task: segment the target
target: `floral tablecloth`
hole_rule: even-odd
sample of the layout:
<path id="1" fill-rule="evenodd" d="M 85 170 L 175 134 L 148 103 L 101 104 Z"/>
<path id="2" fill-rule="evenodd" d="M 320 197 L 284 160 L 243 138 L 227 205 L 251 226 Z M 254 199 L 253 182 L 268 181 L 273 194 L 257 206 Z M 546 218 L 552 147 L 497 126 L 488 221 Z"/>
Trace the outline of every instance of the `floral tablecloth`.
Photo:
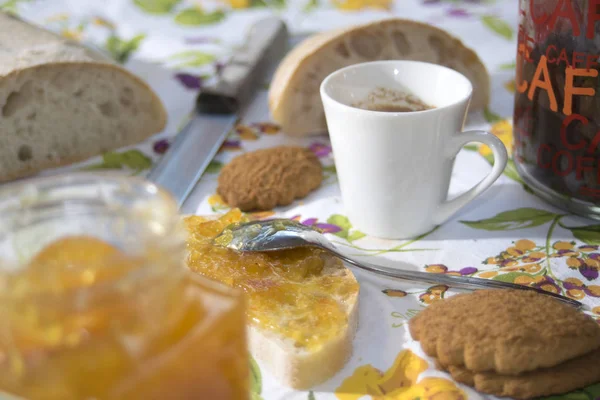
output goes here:
<path id="1" fill-rule="evenodd" d="M 517 0 L 205 0 L 0 0 L 0 6 L 72 38 L 97 45 L 144 79 L 159 93 L 170 114 L 167 130 L 138 146 L 113 152 L 82 164 L 44 173 L 50 174 L 80 168 L 119 169 L 128 174 L 144 174 L 169 147 L 169 141 L 190 115 L 195 96 L 241 42 L 251 22 L 273 12 L 285 18 L 293 34 L 299 36 L 312 32 L 395 15 L 427 22 L 450 31 L 478 52 L 492 75 L 492 102 L 487 112 L 470 116 L 467 127 L 489 129 L 511 149 L 514 59 L 516 54 Z M 371 238 L 358 231 L 344 215 L 328 137 L 289 138 L 270 122 L 266 102 L 266 86 L 229 138 L 183 209 L 201 214 L 221 213 L 228 208 L 215 193 L 218 169 L 241 152 L 287 143 L 306 145 L 321 158 L 327 179 L 318 191 L 287 208 L 260 213 L 255 217 L 286 216 L 324 229 L 347 253 L 386 265 L 437 273 L 479 277 L 538 286 L 585 302 L 588 312 L 600 321 L 600 225 L 556 209 L 536 198 L 518 178 L 512 163 L 493 187 L 448 223 L 414 240 L 396 241 Z M 356 271 L 361 284 L 360 324 L 351 361 L 332 379 L 308 392 L 296 392 L 278 384 L 259 364 L 253 364 L 253 399 L 294 399 L 428 399 L 433 398 L 456 399 L 485 397 L 466 387 L 453 382 L 448 375 L 434 370 L 433 364 L 407 332 L 407 321 L 426 306 L 452 294 L 446 286 L 431 287 L 382 279 Z M 451 197 L 469 188 L 488 172 L 491 152 L 487 147 L 466 146 L 457 158 L 450 193 Z M 600 383 L 560 397 L 578 399 L 600 400 Z"/>

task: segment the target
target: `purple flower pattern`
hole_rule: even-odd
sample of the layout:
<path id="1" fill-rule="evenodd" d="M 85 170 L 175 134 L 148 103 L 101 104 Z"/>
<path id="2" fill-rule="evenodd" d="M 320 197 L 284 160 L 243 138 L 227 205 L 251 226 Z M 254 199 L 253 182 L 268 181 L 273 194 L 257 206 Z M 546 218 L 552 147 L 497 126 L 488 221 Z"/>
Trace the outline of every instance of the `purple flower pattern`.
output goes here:
<path id="1" fill-rule="evenodd" d="M 313 142 L 309 147 L 309 148 L 317 157 L 322 158 L 329 156 L 331 154 L 332 150 L 331 146 L 320 142 Z"/>
<path id="2" fill-rule="evenodd" d="M 169 140 L 165 139 L 160 139 L 153 144 L 153 151 L 157 154 L 163 154 L 167 151 L 170 146 Z"/>
<path id="3" fill-rule="evenodd" d="M 533 241 L 526 239 L 516 241 L 505 250 L 496 256 L 487 258 L 482 264 L 493 268 L 480 270 L 471 266 L 465 267 L 457 271 L 451 271 L 445 264 L 429 264 L 424 267 L 426 272 L 477 277 L 521 284 L 539 288 L 553 293 L 562 294 L 577 300 L 583 299 L 586 295 L 592 297 L 600 298 L 600 285 L 594 285 L 600 276 L 600 259 L 599 246 L 586 244 L 575 246 L 575 242 L 558 241 L 549 246 L 539 246 Z M 573 277 L 562 278 L 555 277 L 551 267 L 550 260 L 560 260 L 563 259 L 569 269 L 579 272 L 581 279 Z M 547 256 L 546 252 L 547 248 L 551 249 Z"/>
<path id="4" fill-rule="evenodd" d="M 457 271 L 448 270 L 450 269 L 446 265 L 442 264 L 429 264 L 424 267 L 425 271 L 432 273 L 444 274 L 460 276 L 470 276 L 478 272 L 477 268 L 471 266 L 463 268 Z"/>
<path id="5" fill-rule="evenodd" d="M 300 222 L 304 225 L 316 228 L 320 230 L 325 233 L 336 233 L 342 231 L 341 227 L 333 224 L 327 223 L 318 222 L 318 218 L 308 218 L 302 221 L 301 220 L 301 215 L 297 215 L 289 219 L 291 219 Z"/>
<path id="6" fill-rule="evenodd" d="M 199 76 L 186 73 L 177 73 L 174 78 L 179 81 L 182 85 L 188 89 L 193 90 L 199 90 L 202 86 L 202 78 Z"/>

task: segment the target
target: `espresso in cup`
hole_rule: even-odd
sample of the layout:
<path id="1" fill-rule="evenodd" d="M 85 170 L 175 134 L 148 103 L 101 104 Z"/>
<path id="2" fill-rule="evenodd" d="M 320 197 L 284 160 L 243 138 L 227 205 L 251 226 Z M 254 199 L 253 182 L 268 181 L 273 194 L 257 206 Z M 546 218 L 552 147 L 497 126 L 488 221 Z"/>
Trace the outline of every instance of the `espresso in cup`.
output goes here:
<path id="1" fill-rule="evenodd" d="M 367 110 L 385 112 L 411 112 L 428 110 L 434 108 L 426 103 L 416 96 L 408 92 L 379 87 L 368 94 L 367 98 L 364 100 L 351 105 L 355 107 Z"/>

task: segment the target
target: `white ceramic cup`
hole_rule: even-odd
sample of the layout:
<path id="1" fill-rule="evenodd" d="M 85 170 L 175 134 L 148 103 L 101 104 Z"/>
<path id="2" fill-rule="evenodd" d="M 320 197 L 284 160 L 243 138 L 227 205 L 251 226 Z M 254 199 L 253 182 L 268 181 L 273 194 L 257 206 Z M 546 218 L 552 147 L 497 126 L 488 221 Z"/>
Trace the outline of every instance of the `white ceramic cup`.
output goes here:
<path id="1" fill-rule="evenodd" d="M 411 61 L 376 61 L 349 66 L 330 74 L 321 84 L 320 91 L 333 150 L 340 188 L 347 215 L 355 228 L 375 237 L 394 239 L 411 238 L 427 232 L 448 219 L 460 209 L 491 186 L 501 175 L 507 163 L 507 152 L 502 142 L 492 134 L 484 131 L 462 131 L 472 92 L 472 85 L 466 77 L 451 69 L 434 64 Z M 471 142 L 482 142 L 493 150 L 494 164 L 490 173 L 474 187 L 452 200 L 446 200 L 455 157 L 464 145 Z M 409 92 L 435 108 L 416 112 L 386 112 L 366 110 L 351 105 L 364 100 L 377 87 Z"/>

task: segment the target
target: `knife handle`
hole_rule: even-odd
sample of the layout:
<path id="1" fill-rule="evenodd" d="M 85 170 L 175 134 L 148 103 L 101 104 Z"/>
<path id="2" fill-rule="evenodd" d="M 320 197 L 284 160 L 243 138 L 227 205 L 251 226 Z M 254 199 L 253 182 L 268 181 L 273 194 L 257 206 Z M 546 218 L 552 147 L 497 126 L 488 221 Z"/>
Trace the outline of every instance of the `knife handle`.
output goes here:
<path id="1" fill-rule="evenodd" d="M 238 49 L 233 56 L 220 72 L 219 80 L 214 85 L 203 88 L 197 100 L 197 108 L 199 112 L 213 114 L 232 114 L 241 112 L 248 104 L 252 96 L 268 75 L 270 65 L 276 65 L 288 47 L 289 34 L 286 25 L 282 20 L 276 17 L 270 17 L 259 21 L 252 26 L 242 48 Z"/>

